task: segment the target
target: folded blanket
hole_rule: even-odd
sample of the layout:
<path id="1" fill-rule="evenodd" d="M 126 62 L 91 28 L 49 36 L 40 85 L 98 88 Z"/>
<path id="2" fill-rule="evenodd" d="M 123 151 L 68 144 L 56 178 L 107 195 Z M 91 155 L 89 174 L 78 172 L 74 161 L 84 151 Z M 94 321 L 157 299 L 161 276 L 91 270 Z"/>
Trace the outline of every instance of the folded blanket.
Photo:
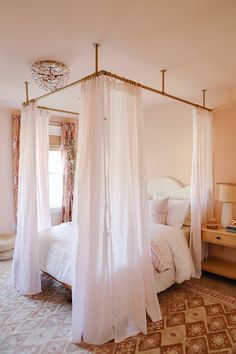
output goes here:
<path id="1" fill-rule="evenodd" d="M 156 270 L 160 273 L 170 269 L 170 266 L 165 257 L 163 253 L 155 240 L 151 240 L 151 255 L 152 263 Z"/>

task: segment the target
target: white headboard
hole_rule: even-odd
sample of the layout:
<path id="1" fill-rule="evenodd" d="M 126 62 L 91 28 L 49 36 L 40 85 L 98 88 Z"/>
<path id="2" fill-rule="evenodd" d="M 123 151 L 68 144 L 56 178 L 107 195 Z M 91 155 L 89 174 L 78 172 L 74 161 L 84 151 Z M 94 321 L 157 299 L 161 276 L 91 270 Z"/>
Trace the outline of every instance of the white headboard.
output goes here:
<path id="1" fill-rule="evenodd" d="M 182 183 L 175 179 L 170 177 L 159 177 L 152 179 L 148 182 L 147 186 L 147 190 L 148 194 L 150 197 L 154 195 L 162 197 L 166 197 L 169 196 L 174 199 L 190 199 L 190 186 L 184 186 Z"/>

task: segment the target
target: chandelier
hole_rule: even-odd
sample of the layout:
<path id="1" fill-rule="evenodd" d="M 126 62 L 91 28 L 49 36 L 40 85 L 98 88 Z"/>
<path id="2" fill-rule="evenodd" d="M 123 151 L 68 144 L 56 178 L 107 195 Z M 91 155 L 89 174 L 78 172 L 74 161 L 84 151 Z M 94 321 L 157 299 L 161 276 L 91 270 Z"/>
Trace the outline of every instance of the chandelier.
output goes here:
<path id="1" fill-rule="evenodd" d="M 47 91 L 54 91 L 66 85 L 68 81 L 70 72 L 69 67 L 64 64 L 56 61 L 50 60 L 41 60 L 43 61 L 38 61 L 34 63 L 31 67 L 31 73 L 33 78 L 38 86 L 43 89 Z"/>

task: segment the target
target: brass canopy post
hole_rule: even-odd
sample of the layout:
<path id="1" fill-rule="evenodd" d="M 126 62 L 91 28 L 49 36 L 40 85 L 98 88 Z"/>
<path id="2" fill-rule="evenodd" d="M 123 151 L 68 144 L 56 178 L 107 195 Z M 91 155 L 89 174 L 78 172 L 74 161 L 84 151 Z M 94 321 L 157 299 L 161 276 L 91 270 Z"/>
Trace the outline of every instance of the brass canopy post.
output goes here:
<path id="1" fill-rule="evenodd" d="M 30 101 L 29 100 L 29 94 L 28 87 L 28 83 L 26 80 L 25 84 L 26 98 L 26 102 Z"/>
<path id="2" fill-rule="evenodd" d="M 160 71 L 162 75 L 162 92 L 164 95 L 165 91 L 165 72 L 168 70 L 165 69 L 163 69 Z"/>
<path id="3" fill-rule="evenodd" d="M 98 48 L 102 46 L 98 43 L 93 43 L 93 44 L 95 48 L 95 71 L 97 74 L 98 70 Z"/>
<path id="4" fill-rule="evenodd" d="M 205 89 L 202 90 L 203 94 L 203 106 L 205 109 L 205 94 L 207 90 Z"/>

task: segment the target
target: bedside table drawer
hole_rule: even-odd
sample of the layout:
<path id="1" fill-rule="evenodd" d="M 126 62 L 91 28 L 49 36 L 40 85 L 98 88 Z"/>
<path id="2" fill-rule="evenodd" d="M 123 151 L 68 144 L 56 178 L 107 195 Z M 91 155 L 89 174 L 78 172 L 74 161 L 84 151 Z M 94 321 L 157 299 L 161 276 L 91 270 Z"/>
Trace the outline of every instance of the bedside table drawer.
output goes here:
<path id="1" fill-rule="evenodd" d="M 209 257 L 205 259 L 202 263 L 202 270 L 210 272 L 227 277 L 234 279 L 236 279 L 236 262 L 227 260 L 228 259 L 214 257 L 210 255 Z M 230 247 L 232 248 L 236 248 L 236 234 L 228 232 L 223 228 L 213 229 L 209 229 L 203 226 L 202 225 L 201 234 L 202 241 L 220 246 Z M 236 250 L 232 251 L 236 253 Z"/>
<path id="2" fill-rule="evenodd" d="M 224 232 L 225 233 L 215 232 L 205 230 L 203 231 L 202 232 L 202 241 L 205 241 L 211 243 L 223 245 L 232 247 L 236 247 L 236 234 L 232 234 Z"/>

